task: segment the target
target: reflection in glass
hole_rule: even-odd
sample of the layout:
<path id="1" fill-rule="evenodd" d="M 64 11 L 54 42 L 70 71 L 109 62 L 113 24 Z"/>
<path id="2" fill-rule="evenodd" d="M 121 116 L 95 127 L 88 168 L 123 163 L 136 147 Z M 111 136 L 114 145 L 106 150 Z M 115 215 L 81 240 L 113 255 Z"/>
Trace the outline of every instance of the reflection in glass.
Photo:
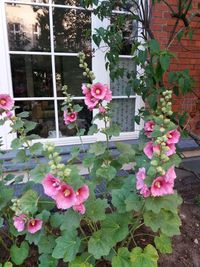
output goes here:
<path id="1" fill-rule="evenodd" d="M 17 50 L 21 51 L 25 50 L 46 51 L 50 51 L 50 45 L 49 22 L 49 15 L 48 8 L 44 7 L 40 7 L 28 5 L 8 4 L 6 6 L 7 26 L 10 50 Z"/>
<path id="2" fill-rule="evenodd" d="M 54 4 L 63 5 L 77 6 L 81 6 L 80 0 L 53 0 L 53 2 Z"/>
<path id="3" fill-rule="evenodd" d="M 134 131 L 134 123 L 135 105 L 135 99 L 130 99 L 131 98 L 127 99 L 115 99 L 114 98 L 113 103 L 116 104 L 118 108 L 114 108 L 113 111 L 113 122 L 120 124 L 122 133 L 123 132 L 127 132 Z"/>
<path id="4" fill-rule="evenodd" d="M 120 58 L 119 67 L 120 68 L 124 69 L 124 74 L 123 78 L 119 77 L 121 78 L 115 79 L 113 82 L 111 79 L 110 87 L 111 85 L 111 90 L 113 93 L 113 95 L 120 96 L 125 96 L 127 95 L 126 88 L 129 80 L 127 75 L 132 72 L 134 71 L 135 73 L 136 69 L 136 65 L 132 59 L 130 58 Z M 133 89 L 132 88 L 131 95 L 134 95 Z"/>
<path id="5" fill-rule="evenodd" d="M 123 42 L 122 47 L 120 53 L 120 55 L 131 55 L 132 45 L 137 35 L 138 29 L 137 24 L 136 22 L 132 20 L 130 16 L 126 14 L 115 14 L 112 16 L 111 23 L 115 22 L 117 25 L 117 31 L 121 34 L 123 38 Z"/>
<path id="6" fill-rule="evenodd" d="M 78 113 L 78 115 L 77 124 L 79 129 L 85 129 L 85 133 L 83 134 L 87 135 L 87 133 L 91 125 L 92 117 L 92 112 L 88 110 L 85 104 L 84 105 L 84 100 L 76 100 L 72 103 L 77 104 L 78 104 L 84 108 Z M 62 101 L 60 101 L 58 102 L 59 112 L 59 131 L 60 137 L 75 136 L 77 135 L 77 131 L 75 128 L 71 129 L 67 129 L 69 128 L 64 124 L 63 115 L 63 111 L 61 110 L 62 106 Z"/>
<path id="7" fill-rule="evenodd" d="M 50 56 L 30 55 L 11 55 L 11 65 L 12 77 L 13 89 L 14 97 L 48 97 L 53 96 L 52 81 L 51 58 Z"/>
<path id="8" fill-rule="evenodd" d="M 52 138 L 56 137 L 55 124 L 55 117 L 54 102 L 52 101 L 16 101 L 15 104 L 16 106 L 20 106 L 20 108 L 16 109 L 16 114 L 17 114 L 24 111 L 28 111 L 30 116 L 29 115 L 29 120 L 37 123 L 37 124 L 36 128 L 32 131 L 28 133 L 31 134 L 36 134 L 43 138 Z"/>
<path id="9" fill-rule="evenodd" d="M 54 12 L 53 16 L 54 20 L 54 30 L 55 46 L 55 50 L 58 51 L 75 52 L 79 52 L 83 50 L 90 51 L 91 47 L 91 12 L 83 10 L 68 9 L 58 8 L 54 8 Z"/>
<path id="10" fill-rule="evenodd" d="M 68 93 L 74 96 L 82 96 L 82 91 L 81 89 L 82 83 L 86 83 L 89 81 L 82 75 L 83 71 L 79 66 L 79 59 L 76 57 L 72 57 L 56 56 L 55 60 L 56 72 L 57 96 L 63 96 L 62 92 L 61 90 L 63 85 L 67 85 L 68 87 Z M 90 59 L 88 63 L 89 69 L 91 66 L 91 60 Z"/>

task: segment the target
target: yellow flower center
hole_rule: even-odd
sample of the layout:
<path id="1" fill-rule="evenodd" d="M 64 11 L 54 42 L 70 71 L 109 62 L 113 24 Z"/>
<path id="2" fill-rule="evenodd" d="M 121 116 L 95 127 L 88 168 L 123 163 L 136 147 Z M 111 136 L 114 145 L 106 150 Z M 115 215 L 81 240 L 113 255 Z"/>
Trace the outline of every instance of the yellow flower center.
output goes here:
<path id="1" fill-rule="evenodd" d="M 66 189 L 64 192 L 64 196 L 66 197 L 70 195 L 70 190 Z"/>
<path id="2" fill-rule="evenodd" d="M 155 185 L 157 188 L 161 188 L 161 183 L 160 182 L 156 182 Z"/>
<path id="3" fill-rule="evenodd" d="M 101 94 L 101 90 L 100 89 L 96 89 L 95 93 L 98 95 Z"/>
<path id="4" fill-rule="evenodd" d="M 1 99 L 0 102 L 1 105 L 5 105 L 6 104 L 6 100 L 5 99 Z"/>
<path id="5" fill-rule="evenodd" d="M 35 220 L 32 220 L 31 223 L 32 226 L 35 226 L 35 222 L 36 224 Z"/>

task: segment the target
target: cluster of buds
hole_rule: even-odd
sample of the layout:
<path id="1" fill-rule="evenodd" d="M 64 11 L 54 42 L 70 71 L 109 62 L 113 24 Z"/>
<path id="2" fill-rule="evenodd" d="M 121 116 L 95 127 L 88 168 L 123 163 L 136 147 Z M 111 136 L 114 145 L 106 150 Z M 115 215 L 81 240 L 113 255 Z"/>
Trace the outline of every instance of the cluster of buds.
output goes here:
<path id="1" fill-rule="evenodd" d="M 162 98 L 161 96 L 160 101 L 161 106 L 160 108 L 163 114 L 163 115 L 167 116 L 171 116 L 173 114 L 172 109 L 172 101 L 171 103 L 172 97 L 172 90 L 167 90 L 162 93 Z"/>
<path id="2" fill-rule="evenodd" d="M 88 68 L 88 64 L 86 62 L 86 57 L 84 53 L 82 52 L 81 51 L 78 55 L 79 59 L 80 62 L 79 67 L 83 69 L 83 76 L 88 78 L 91 82 L 96 78 L 93 71 L 92 71 Z"/>
<path id="3" fill-rule="evenodd" d="M 17 198 L 13 199 L 10 201 L 14 204 L 9 208 L 14 211 L 16 215 L 20 215 L 22 211 L 21 202 L 20 204 L 20 199 L 15 199 Z"/>
<path id="4" fill-rule="evenodd" d="M 61 163 L 62 161 L 62 159 L 58 151 L 56 151 L 57 149 L 54 144 L 49 143 L 44 145 L 44 150 L 46 153 L 49 160 L 48 164 L 50 168 L 52 174 L 57 175 L 61 177 L 66 178 L 70 175 L 71 171 L 69 168 L 66 168 L 65 164 Z"/>

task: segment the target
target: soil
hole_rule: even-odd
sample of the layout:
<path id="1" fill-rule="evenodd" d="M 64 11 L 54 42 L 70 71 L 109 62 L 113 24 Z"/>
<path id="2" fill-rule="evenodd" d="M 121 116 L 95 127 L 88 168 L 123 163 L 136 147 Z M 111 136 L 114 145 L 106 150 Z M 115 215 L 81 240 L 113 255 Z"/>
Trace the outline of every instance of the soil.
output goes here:
<path id="1" fill-rule="evenodd" d="M 173 253 L 171 254 L 161 255 L 159 259 L 159 267 L 200 267 L 200 205 L 197 205 L 196 201 L 196 197 L 200 194 L 200 180 L 194 175 L 188 172 L 181 170 L 177 170 L 177 177 L 175 186 L 177 190 L 183 199 L 183 204 L 181 205 L 179 213 L 182 220 L 181 235 L 173 238 Z M 33 247 L 30 253 L 30 256 L 22 266 L 23 267 L 38 267 L 37 259 L 38 257 L 37 250 Z M 0 262 L 4 261 L 7 253 L 1 246 L 0 249 Z M 95 265 L 98 267 L 109 267 L 111 266 L 108 262 L 104 261 L 100 261 Z M 145 246 L 147 242 L 147 239 L 143 239 L 141 245 Z M 67 264 L 60 263 L 58 266 L 61 267 L 67 267 Z M 0 232 L 1 237 L 5 238 L 4 233 Z"/>

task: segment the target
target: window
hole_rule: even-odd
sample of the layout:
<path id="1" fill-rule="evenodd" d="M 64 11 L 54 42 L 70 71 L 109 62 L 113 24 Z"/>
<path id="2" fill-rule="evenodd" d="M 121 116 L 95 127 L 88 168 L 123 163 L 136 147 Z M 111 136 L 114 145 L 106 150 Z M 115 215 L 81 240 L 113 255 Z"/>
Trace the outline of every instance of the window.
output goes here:
<path id="1" fill-rule="evenodd" d="M 1 11 L 2 28 L 0 28 L 0 35 L 2 39 L 0 43 L 0 54 L 5 67 L 0 73 L 0 91 L 7 92 L 13 95 L 16 105 L 20 107 L 16 113 L 26 110 L 30 112 L 30 119 L 38 123 L 34 133 L 39 135 L 43 141 L 52 139 L 60 145 L 67 144 L 74 144 L 79 143 L 75 130 L 68 130 L 63 123 L 63 118 L 61 110 L 61 104 L 63 97 L 61 90 L 62 86 L 66 84 L 69 86 L 69 92 L 74 96 L 74 100 L 84 107 L 80 114 L 80 127 L 86 129 L 86 133 L 90 126 L 92 119 L 97 111 L 89 112 L 84 103 L 84 98 L 81 91 L 81 84 L 85 82 L 78 62 L 77 53 L 82 50 L 91 51 L 94 47 L 91 38 L 91 33 L 100 26 L 107 26 L 108 21 L 101 21 L 93 14 L 91 9 L 86 10 L 80 7 L 79 1 L 73 0 L 4 0 L 0 4 Z M 110 85 L 113 92 L 113 101 L 117 103 L 118 107 L 114 115 L 114 121 L 121 123 L 123 132 L 118 139 L 130 139 L 137 138 L 139 129 L 133 121 L 133 116 L 140 105 L 141 100 L 138 96 L 133 95 L 128 99 L 124 90 L 127 81 L 125 77 L 115 82 L 111 82 L 109 78 L 109 73 L 105 70 L 104 51 L 97 50 L 94 57 L 89 58 L 88 63 L 95 73 L 97 78 L 96 80 Z M 123 49 L 120 58 L 120 66 L 124 66 L 129 70 L 137 67 L 132 64 L 130 53 L 130 44 L 127 42 Z M 128 40 L 130 35 L 134 35 L 135 26 L 130 21 L 123 30 L 124 38 Z M 84 142 L 94 142 L 102 138 L 101 135 L 83 136 Z M 4 138 L 5 148 L 8 148 L 13 137 L 4 133 Z M 117 16 L 121 11 L 116 10 L 113 16 Z"/>

